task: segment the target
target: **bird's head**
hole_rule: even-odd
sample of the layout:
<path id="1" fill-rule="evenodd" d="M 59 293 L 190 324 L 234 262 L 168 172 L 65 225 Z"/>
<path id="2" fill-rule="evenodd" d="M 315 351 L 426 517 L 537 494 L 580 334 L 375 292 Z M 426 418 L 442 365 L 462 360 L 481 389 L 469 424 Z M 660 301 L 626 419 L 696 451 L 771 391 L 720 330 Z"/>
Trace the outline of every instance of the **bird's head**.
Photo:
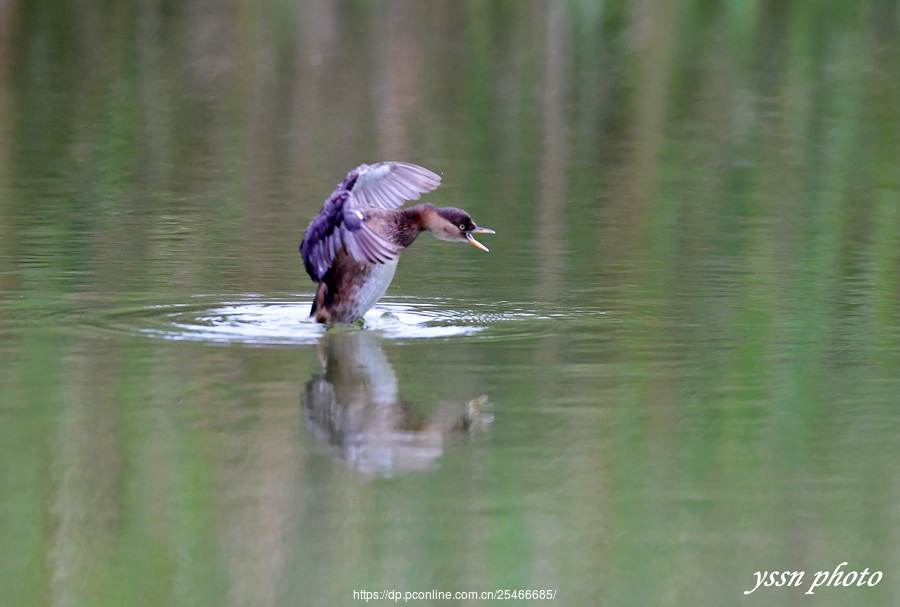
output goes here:
<path id="1" fill-rule="evenodd" d="M 475 239 L 473 234 L 495 234 L 493 230 L 477 226 L 468 213 L 464 210 L 452 207 L 434 208 L 434 212 L 426 218 L 425 226 L 437 239 L 454 242 L 468 242 L 485 251 L 490 250 Z"/>

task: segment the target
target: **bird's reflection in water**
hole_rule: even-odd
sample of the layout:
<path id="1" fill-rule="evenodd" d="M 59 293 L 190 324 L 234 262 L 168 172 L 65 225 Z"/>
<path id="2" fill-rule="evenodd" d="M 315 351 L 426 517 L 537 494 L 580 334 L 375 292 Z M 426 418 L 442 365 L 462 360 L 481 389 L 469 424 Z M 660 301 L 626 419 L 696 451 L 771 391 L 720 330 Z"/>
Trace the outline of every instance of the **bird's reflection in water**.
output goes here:
<path id="1" fill-rule="evenodd" d="M 428 468 L 444 451 L 447 446 L 463 441 L 472 433 L 487 427 L 493 418 L 485 409 L 487 396 L 479 396 L 466 402 L 444 403 L 436 406 L 426 420 L 414 405 L 400 399 L 396 375 L 381 348 L 379 336 L 371 331 L 351 330 L 328 330 L 319 342 L 319 355 L 322 371 L 307 383 L 301 399 L 308 425 L 321 441 L 336 448 L 337 456 L 345 460 L 354 468 L 367 475 L 384 476 Z"/>

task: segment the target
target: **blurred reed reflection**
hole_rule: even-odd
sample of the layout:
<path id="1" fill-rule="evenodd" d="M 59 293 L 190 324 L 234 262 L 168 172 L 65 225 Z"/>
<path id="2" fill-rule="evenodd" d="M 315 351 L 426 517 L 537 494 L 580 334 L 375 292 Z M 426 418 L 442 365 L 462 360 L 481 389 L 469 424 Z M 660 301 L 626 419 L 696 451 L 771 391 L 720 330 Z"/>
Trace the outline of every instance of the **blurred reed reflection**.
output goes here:
<path id="1" fill-rule="evenodd" d="M 465 401 L 455 400 L 437 402 L 429 415 L 423 415 L 415 404 L 401 398 L 396 375 L 381 346 L 381 337 L 370 331 L 331 329 L 322 336 L 318 349 L 322 371 L 311 378 L 301 395 L 301 402 L 309 428 L 324 444 L 336 447 L 334 454 L 365 475 L 387 476 L 429 468 L 447 447 L 464 441 L 471 433 L 485 429 L 491 421 L 491 415 L 484 410 L 488 399 L 484 394 Z"/>
<path id="2" fill-rule="evenodd" d="M 463 589 L 559 587 L 564 604 L 732 604 L 760 568 L 831 569 L 840 562 L 885 571 L 885 582 L 861 595 L 844 588 L 817 595 L 816 605 L 896 605 L 900 484 L 889 471 L 900 461 L 900 171 L 900 4 L 895 0 L 844 2 L 579 1 L 515 2 L 144 0 L 137 2 L 0 0 L 0 545 L 0 605 L 344 605 L 362 587 Z M 399 157 L 435 168 L 446 180 L 431 202 L 465 208 L 498 233 L 490 255 L 424 242 L 404 257 L 394 285 L 394 312 L 430 310 L 436 293 L 447 313 L 411 324 L 421 335 L 357 332 L 322 337 L 320 366 L 306 329 L 288 308 L 312 295 L 295 248 L 305 227 L 348 165 Z M 174 301 L 200 340 L 148 339 Z M 474 440 L 442 458 L 480 424 L 479 391 L 504 412 L 487 441 Z M 266 344 L 231 338 L 259 328 L 262 313 Z M 452 323 L 481 331 L 437 335 Z M 773 593 L 768 603 L 797 598 Z M 209 325 L 195 322 L 208 307 Z"/>

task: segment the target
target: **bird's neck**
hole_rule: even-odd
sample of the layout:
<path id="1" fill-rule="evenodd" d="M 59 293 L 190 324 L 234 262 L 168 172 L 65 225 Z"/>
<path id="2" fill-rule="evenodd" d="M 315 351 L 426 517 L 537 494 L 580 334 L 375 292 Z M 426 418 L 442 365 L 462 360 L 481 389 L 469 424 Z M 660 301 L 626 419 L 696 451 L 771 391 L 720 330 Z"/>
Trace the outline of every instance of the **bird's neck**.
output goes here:
<path id="1" fill-rule="evenodd" d="M 429 203 L 420 204 L 401 210 L 397 216 L 397 220 L 395 223 L 395 242 L 405 248 L 412 244 L 412 243 L 422 231 L 430 231 L 439 217 L 435 207 Z"/>

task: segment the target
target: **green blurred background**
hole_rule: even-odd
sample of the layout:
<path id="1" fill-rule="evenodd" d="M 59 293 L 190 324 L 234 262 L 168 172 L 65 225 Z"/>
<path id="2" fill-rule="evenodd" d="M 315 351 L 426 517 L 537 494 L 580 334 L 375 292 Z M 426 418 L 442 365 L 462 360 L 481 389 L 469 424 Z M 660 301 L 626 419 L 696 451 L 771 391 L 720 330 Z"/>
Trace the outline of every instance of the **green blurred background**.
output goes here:
<path id="1" fill-rule="evenodd" d="M 900 597 L 900 483 L 900 18 L 897 0 L 817 2 L 770 0 L 503 1 L 205 0 L 0 0 L 0 605 L 352 605 L 354 589 L 444 590 L 557 589 L 556 605 L 897 604 Z M 187 339 L 186 330 L 236 321 L 218 308 L 270 302 L 295 305 L 299 324 L 313 292 L 296 251 L 306 225 L 344 174 L 359 163 L 391 159 L 417 162 L 444 176 L 429 202 L 463 207 L 498 235 L 484 238 L 491 254 L 424 238 L 406 253 L 385 302 L 413 306 L 432 325 L 475 327 L 451 337 L 393 339 L 372 331 L 404 398 L 427 418 L 443 404 L 486 395 L 494 418 L 489 428 L 439 453 L 425 470 L 368 475 L 316 437 L 301 407 L 301 393 L 319 371 L 318 328 L 303 326 L 297 343 L 254 341 L 252 331 L 270 321 L 265 307 L 244 341 Z M 805 596 L 813 574 L 847 561 L 847 570 L 884 571 L 876 587 L 824 588 Z M 802 588 L 754 588 L 754 571 L 807 571 Z M 178 309 L 189 328 L 169 321 Z"/>

